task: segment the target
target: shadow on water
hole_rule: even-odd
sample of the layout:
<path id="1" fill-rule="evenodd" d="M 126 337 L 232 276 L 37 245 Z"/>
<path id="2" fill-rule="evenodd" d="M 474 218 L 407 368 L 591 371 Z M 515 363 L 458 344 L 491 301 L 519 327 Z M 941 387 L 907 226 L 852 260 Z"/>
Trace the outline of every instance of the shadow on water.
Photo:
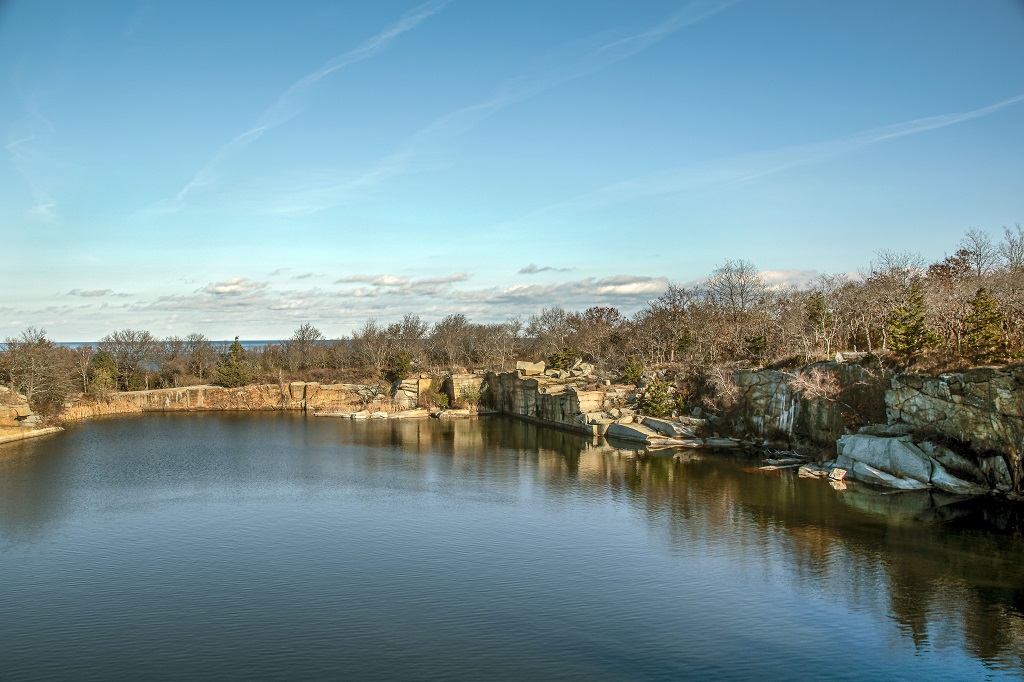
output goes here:
<path id="1" fill-rule="evenodd" d="M 782 532 L 784 549 L 802 581 L 856 607 L 873 603 L 886 609 L 902 631 L 917 647 L 961 645 L 982 661 L 1000 661 L 1012 668 L 1024 668 L 1024 512 L 1021 506 L 988 498 L 967 499 L 935 491 L 892 492 L 855 484 L 838 491 L 819 479 L 800 479 L 793 470 L 762 471 L 756 456 L 709 452 L 649 453 L 637 447 L 514 422 L 493 421 L 481 427 L 488 449 L 512 448 L 538 455 L 538 466 L 593 485 L 602 485 L 630 496 L 647 514 L 653 527 L 667 530 L 671 542 L 684 548 L 715 536 L 725 543 L 752 543 L 764 549 L 774 540 L 769 530 Z"/>
<path id="2" fill-rule="evenodd" d="M 640 449 L 506 419 L 377 421 L 358 423 L 285 414 L 265 415 L 154 415 L 89 422 L 58 438 L 0 446 L 0 546 L 31 542 L 73 520 L 74 510 L 86 503 L 127 505 L 171 491 L 217 495 L 209 488 L 211 479 L 224 489 L 257 489 L 282 480 L 303 488 L 348 480 L 354 468 L 389 485 L 425 488 L 442 480 L 481 481 L 527 477 L 548 496 L 592 495 L 624 500 L 675 552 L 722 551 L 756 565 L 760 557 L 782 556 L 799 588 L 820 598 L 844 602 L 851 611 L 883 612 L 918 649 L 962 647 L 974 658 L 1018 669 L 1024 666 L 1024 546 L 1021 508 L 985 499 L 965 500 L 929 492 L 886 493 L 861 486 L 837 491 L 821 480 L 801 479 L 791 470 L 765 472 L 751 456 L 688 451 L 677 454 L 649 454 Z M 168 438 L 180 438 L 181 455 L 173 466 L 159 463 L 168 458 Z M 251 453 L 272 448 L 281 456 L 254 458 Z M 362 455 L 356 459 L 338 458 L 339 447 Z M 272 427 L 276 438 L 269 443 L 261 425 Z M 395 481 L 396 466 L 413 477 Z M 188 438 L 177 435 L 184 426 Z"/>

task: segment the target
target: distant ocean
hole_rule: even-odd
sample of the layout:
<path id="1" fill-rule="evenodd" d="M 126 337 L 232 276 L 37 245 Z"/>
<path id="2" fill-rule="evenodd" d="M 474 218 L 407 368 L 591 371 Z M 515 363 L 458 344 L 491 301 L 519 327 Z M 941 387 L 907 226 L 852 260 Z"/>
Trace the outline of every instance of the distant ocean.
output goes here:
<path id="1" fill-rule="evenodd" d="M 247 350 L 254 349 L 273 344 L 279 344 L 284 343 L 284 340 L 249 340 L 239 339 L 239 343 Z M 58 345 L 67 347 L 73 349 L 83 346 L 89 345 L 95 348 L 99 342 L 93 341 L 68 341 L 64 342 L 54 342 Z M 215 347 L 220 348 L 222 345 L 225 349 L 234 341 L 232 340 L 211 340 Z"/>

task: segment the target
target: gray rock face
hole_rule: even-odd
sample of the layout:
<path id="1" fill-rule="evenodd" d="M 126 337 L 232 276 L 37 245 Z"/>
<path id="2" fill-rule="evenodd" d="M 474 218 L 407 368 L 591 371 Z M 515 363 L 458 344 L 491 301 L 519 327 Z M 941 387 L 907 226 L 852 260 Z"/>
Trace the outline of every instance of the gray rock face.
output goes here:
<path id="1" fill-rule="evenodd" d="M 979 459 L 980 468 L 987 481 L 991 484 L 993 488 L 1001 492 L 1010 492 L 1013 488 L 1013 484 L 1011 476 L 1007 466 L 1003 458 L 995 456 Z"/>
<path id="2" fill-rule="evenodd" d="M 951 474 L 961 479 L 975 483 L 982 484 L 986 482 L 986 478 L 982 471 L 970 460 L 940 445 L 926 441 L 918 445 L 922 450 Z"/>
<path id="3" fill-rule="evenodd" d="M 852 470 L 855 478 L 860 481 L 877 485 L 904 490 L 915 490 L 929 488 L 928 483 L 919 481 L 909 478 L 895 476 L 863 462 L 855 460 Z"/>
<path id="4" fill-rule="evenodd" d="M 650 442 L 650 438 L 657 438 L 660 434 L 652 429 L 646 427 L 640 424 L 622 424 L 617 422 L 608 425 L 605 436 L 640 442 Z"/>
<path id="5" fill-rule="evenodd" d="M 936 488 L 952 493 L 960 495 L 981 495 L 989 492 L 989 487 L 967 481 L 950 474 L 940 463 L 934 461 L 931 483 Z"/>
<path id="6" fill-rule="evenodd" d="M 678 422 L 668 420 L 644 416 L 642 424 L 654 430 L 663 435 L 672 437 L 681 436 L 691 438 L 697 437 L 695 430 L 692 426 L 682 424 Z"/>
<path id="7" fill-rule="evenodd" d="M 928 456 L 907 439 L 901 438 L 883 438 L 859 434 L 840 437 L 838 444 L 838 451 L 841 456 L 870 466 L 899 478 L 910 478 L 926 485 L 931 481 L 932 463 Z"/>
<path id="8" fill-rule="evenodd" d="M 835 466 L 852 472 L 851 477 L 859 481 L 904 490 L 912 490 L 932 487 L 958 495 L 978 495 L 987 493 L 990 488 L 983 483 L 982 473 L 968 461 L 943 447 L 926 441 L 918 446 L 911 441 L 909 436 L 883 437 L 864 434 L 842 436 L 837 442 L 838 456 L 835 461 Z M 950 462 L 957 470 L 973 478 L 977 472 L 977 480 L 966 480 L 952 473 L 943 465 L 942 461 Z M 992 458 L 1000 462 L 1002 458 Z"/>
<path id="9" fill-rule="evenodd" d="M 1024 440 L 1024 365 L 1000 369 L 983 368 L 933 377 L 920 375 L 898 375 L 892 379 L 891 386 L 885 397 L 888 421 L 892 424 L 905 424 L 968 444 L 975 453 L 1001 453 L 1002 464 L 992 461 L 981 467 L 991 485 L 1001 491 L 1024 492 L 1024 468 L 1022 464 L 1022 444 Z"/>
<path id="10" fill-rule="evenodd" d="M 738 370 L 733 373 L 732 382 L 739 390 L 728 430 L 733 434 L 751 436 L 761 439 L 782 440 L 805 439 L 818 444 L 832 443 L 847 430 L 842 417 L 839 403 L 813 390 L 818 381 L 834 381 L 843 387 L 862 383 L 867 375 L 860 365 L 830 362 L 816 364 L 791 372 L 772 370 Z"/>

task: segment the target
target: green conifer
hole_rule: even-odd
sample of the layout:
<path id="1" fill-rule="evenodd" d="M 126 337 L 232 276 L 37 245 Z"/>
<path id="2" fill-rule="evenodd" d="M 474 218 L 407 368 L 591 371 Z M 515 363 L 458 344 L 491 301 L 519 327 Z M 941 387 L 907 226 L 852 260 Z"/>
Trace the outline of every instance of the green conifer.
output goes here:
<path id="1" fill-rule="evenodd" d="M 985 287 L 981 287 L 969 303 L 971 311 L 965 318 L 965 344 L 969 352 L 982 361 L 990 361 L 1003 354 L 1006 342 L 1003 326 L 1005 319 L 1004 315 L 999 311 L 996 301 L 989 295 Z"/>
<path id="2" fill-rule="evenodd" d="M 221 385 L 228 388 L 243 386 L 252 381 L 252 375 L 245 357 L 245 351 L 239 341 L 239 337 L 236 336 L 234 341 L 229 348 L 227 355 L 217 367 L 217 382 Z"/>
<path id="3" fill-rule="evenodd" d="M 906 302 L 892 313 L 887 321 L 888 343 L 891 350 L 899 356 L 905 358 L 910 358 L 919 354 L 927 347 L 935 342 L 935 334 L 927 328 L 926 317 L 926 308 L 923 292 L 918 281 L 912 282 Z"/>

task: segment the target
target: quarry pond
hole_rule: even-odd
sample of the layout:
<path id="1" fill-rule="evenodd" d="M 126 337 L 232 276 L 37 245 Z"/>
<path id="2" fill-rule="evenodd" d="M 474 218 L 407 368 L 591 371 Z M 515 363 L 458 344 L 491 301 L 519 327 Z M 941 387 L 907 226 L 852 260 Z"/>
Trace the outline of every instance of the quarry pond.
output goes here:
<path id="1" fill-rule="evenodd" d="M 258 414 L 153 414 L 92 420 L 57 435 L 0 446 L 0 677 L 6 680 L 63 679 L 951 679 L 1014 679 L 1024 675 L 1024 543 L 1019 509 L 982 498 L 968 501 L 929 491 L 885 493 L 854 484 L 841 491 L 791 470 L 765 471 L 752 456 L 687 450 L 675 457 L 498 417 L 461 420 L 341 420 L 278 412 Z"/>

